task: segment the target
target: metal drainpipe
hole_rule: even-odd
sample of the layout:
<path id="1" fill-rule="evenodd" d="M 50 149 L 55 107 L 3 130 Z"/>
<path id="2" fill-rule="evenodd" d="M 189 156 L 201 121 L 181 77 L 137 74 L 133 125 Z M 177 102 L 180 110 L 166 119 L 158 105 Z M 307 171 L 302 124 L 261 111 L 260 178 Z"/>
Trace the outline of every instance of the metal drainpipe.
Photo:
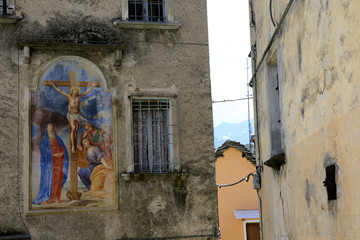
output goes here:
<path id="1" fill-rule="evenodd" d="M 257 146 L 255 149 L 257 154 L 256 154 L 258 162 L 258 165 L 256 169 L 256 174 L 260 176 L 261 172 L 260 151 L 259 127 L 258 120 L 258 114 L 257 87 L 256 80 L 257 66 L 256 62 L 257 54 L 256 39 L 257 41 L 256 32 L 256 24 L 255 17 L 253 11 L 253 2 L 254 1 L 250 0 L 249 5 L 250 3 L 251 19 L 250 27 L 254 29 L 254 43 L 251 48 L 251 54 L 253 69 L 253 76 L 251 80 L 247 85 L 253 87 L 253 101 L 255 101 L 255 112 L 254 112 L 256 119 L 256 123 L 255 134 L 256 142 L 255 146 Z M 259 194 L 259 189 L 256 189 L 259 202 L 260 224 L 260 238 L 263 240 L 263 223 L 262 204 L 262 200 Z M 260 178 L 260 189 L 261 187 L 261 176 Z M 254 87 L 253 85 L 254 82 Z"/>
<path id="2" fill-rule="evenodd" d="M 255 77 L 254 92 L 255 109 L 256 125 L 256 138 L 257 144 L 256 142 L 257 148 L 256 148 L 258 159 L 258 165 L 256 171 L 256 175 L 257 173 L 260 177 L 261 175 L 261 167 L 260 148 L 259 128 L 258 115 L 258 109 L 257 90 L 257 82 Z M 259 191 L 261 188 L 257 190 L 257 193 L 259 201 L 259 207 L 261 226 L 260 231 L 261 235 L 261 239 L 263 239 L 263 223 L 262 204 L 262 200 L 259 194 Z M 261 185 L 261 177 L 260 178 L 260 187 Z"/>

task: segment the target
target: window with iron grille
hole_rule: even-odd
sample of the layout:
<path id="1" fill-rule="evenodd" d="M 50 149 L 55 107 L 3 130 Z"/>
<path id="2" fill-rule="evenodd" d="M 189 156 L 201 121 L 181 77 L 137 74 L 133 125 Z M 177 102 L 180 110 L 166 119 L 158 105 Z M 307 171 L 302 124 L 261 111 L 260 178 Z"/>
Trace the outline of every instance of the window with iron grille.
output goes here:
<path id="1" fill-rule="evenodd" d="M 8 15 L 7 10 L 7 1 L 5 0 L 0 0 L 0 15 Z"/>
<path id="2" fill-rule="evenodd" d="M 128 16 L 130 21 L 135 21 L 156 22 L 167 22 L 166 15 L 166 0 L 128 0 Z"/>
<path id="3" fill-rule="evenodd" d="M 0 16 L 14 15 L 15 13 L 15 0 L 0 0 Z"/>
<path id="4" fill-rule="evenodd" d="M 134 169 L 135 172 L 172 172 L 174 169 L 174 164 L 177 164 L 177 144 L 175 139 L 177 134 L 176 117 L 174 109 L 175 107 L 173 99 L 149 99 L 137 98 L 132 100 L 133 130 Z"/>

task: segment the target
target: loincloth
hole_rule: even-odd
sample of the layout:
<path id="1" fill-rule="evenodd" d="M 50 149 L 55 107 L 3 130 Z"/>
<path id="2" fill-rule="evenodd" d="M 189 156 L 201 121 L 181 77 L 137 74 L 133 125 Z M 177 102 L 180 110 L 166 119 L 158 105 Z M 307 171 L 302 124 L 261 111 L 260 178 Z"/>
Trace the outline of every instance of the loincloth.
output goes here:
<path id="1" fill-rule="evenodd" d="M 68 122 L 69 121 L 70 123 L 69 114 L 71 114 L 72 119 L 78 122 L 80 126 L 81 126 L 87 123 L 87 121 L 81 114 L 69 113 L 67 115 Z"/>

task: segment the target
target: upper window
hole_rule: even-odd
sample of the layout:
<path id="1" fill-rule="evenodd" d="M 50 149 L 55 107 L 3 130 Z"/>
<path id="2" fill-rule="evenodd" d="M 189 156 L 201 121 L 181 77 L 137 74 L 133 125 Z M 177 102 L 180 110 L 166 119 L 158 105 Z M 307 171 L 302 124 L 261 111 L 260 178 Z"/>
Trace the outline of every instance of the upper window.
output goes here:
<path id="1" fill-rule="evenodd" d="M 164 98 L 166 99 L 159 99 L 137 98 L 132 100 L 133 130 L 134 169 L 135 172 L 170 172 L 174 170 L 174 163 L 177 159 L 177 144 L 175 140 L 177 135 L 176 120 L 176 115 L 174 115 L 174 99 Z"/>
<path id="2" fill-rule="evenodd" d="M 130 21 L 135 21 L 156 22 L 167 22 L 166 13 L 166 0 L 128 0 L 128 17 Z"/>
<path id="3" fill-rule="evenodd" d="M 0 16 L 13 15 L 14 15 L 15 11 L 14 10 L 14 0 L 0 0 Z"/>
<path id="4" fill-rule="evenodd" d="M 0 15 L 8 15 L 7 6 L 7 1 L 5 0 L 0 0 Z"/>

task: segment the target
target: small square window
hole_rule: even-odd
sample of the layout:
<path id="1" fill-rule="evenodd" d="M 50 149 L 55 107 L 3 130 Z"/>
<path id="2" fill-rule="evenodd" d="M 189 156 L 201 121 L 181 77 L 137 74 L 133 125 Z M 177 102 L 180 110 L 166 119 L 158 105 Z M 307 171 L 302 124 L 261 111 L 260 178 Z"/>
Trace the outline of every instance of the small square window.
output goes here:
<path id="1" fill-rule="evenodd" d="M 135 21 L 156 22 L 167 22 L 165 11 L 166 10 L 165 5 L 166 0 L 128 0 L 128 17 L 130 21 Z"/>
<path id="2" fill-rule="evenodd" d="M 175 109 L 174 100 L 166 98 L 162 99 L 151 98 L 151 99 L 136 98 L 132 100 L 133 130 L 134 169 L 135 172 L 172 172 L 174 169 L 174 162 L 177 162 L 177 148 L 176 137 L 177 133 L 176 118 L 174 114 Z"/>

